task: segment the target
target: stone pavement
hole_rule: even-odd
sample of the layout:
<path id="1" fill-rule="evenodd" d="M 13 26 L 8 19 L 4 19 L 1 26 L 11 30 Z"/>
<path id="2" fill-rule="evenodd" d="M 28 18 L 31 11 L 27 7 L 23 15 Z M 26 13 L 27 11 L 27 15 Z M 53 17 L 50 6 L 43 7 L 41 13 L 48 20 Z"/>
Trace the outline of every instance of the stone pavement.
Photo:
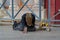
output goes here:
<path id="1" fill-rule="evenodd" d="M 51 32 L 43 31 L 30 32 L 26 33 L 25 34 L 20 31 L 16 31 L 12 29 L 12 26 L 0 26 L 0 40 L 60 40 L 60 28 L 58 26 L 57 28 L 55 27 L 50 28 L 53 30 Z"/>

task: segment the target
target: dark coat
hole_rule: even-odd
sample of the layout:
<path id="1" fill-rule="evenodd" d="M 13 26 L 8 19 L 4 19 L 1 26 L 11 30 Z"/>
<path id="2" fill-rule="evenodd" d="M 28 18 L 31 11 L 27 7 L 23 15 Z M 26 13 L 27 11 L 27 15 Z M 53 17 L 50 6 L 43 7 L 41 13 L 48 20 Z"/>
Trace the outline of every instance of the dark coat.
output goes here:
<path id="1" fill-rule="evenodd" d="M 32 22 L 33 26 L 28 26 L 26 22 L 26 15 L 25 13 L 22 17 L 22 19 L 20 23 L 16 23 L 16 20 L 13 25 L 13 29 L 23 30 L 25 26 L 26 28 L 27 26 L 27 30 L 30 31 L 35 31 L 36 30 L 35 27 L 35 17 L 32 13 Z"/>
<path id="2" fill-rule="evenodd" d="M 35 15 L 32 14 L 32 23 L 33 25 L 32 26 L 28 26 L 26 22 L 26 15 L 25 13 L 22 17 L 22 23 L 23 23 L 25 27 L 27 27 L 28 30 L 35 30 Z"/>

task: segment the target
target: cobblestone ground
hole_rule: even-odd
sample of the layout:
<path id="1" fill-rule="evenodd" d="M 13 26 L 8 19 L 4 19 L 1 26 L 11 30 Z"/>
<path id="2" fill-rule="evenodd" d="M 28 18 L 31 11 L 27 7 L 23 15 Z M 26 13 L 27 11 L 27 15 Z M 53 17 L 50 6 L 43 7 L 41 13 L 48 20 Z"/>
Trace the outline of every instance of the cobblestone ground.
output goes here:
<path id="1" fill-rule="evenodd" d="M 60 28 L 58 26 L 57 28 L 55 27 L 50 28 L 52 29 L 51 32 L 43 31 L 30 32 L 29 32 L 25 34 L 20 31 L 16 31 L 12 29 L 12 26 L 0 26 L 0 40 L 60 40 Z"/>

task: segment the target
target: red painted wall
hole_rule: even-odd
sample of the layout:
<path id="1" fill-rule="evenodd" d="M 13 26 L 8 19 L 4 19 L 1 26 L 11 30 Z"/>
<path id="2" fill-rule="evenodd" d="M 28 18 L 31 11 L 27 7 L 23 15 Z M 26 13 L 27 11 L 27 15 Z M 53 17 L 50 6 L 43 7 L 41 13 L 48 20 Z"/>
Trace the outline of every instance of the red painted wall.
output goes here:
<path id="1" fill-rule="evenodd" d="M 51 7 L 50 12 L 51 10 L 50 14 L 51 19 L 54 15 L 55 13 L 55 0 L 51 0 L 51 2 L 50 9 Z M 48 19 L 48 0 L 44 0 L 44 6 L 46 10 L 47 16 Z M 54 19 L 55 19 L 55 18 L 54 17 Z"/>
<path id="2" fill-rule="evenodd" d="M 60 0 L 55 0 L 55 12 L 56 12 L 60 9 Z M 60 14 L 55 17 L 56 20 L 60 20 Z M 60 24 L 60 22 L 56 22 L 56 24 Z M 55 13 L 55 14 L 56 14 L 56 13 Z"/>
<path id="3" fill-rule="evenodd" d="M 51 11 L 50 9 L 51 12 L 50 14 L 52 18 L 60 8 L 60 0 L 51 0 Z M 45 3 L 44 4 L 46 10 L 47 16 L 48 19 L 48 0 L 44 0 Z M 53 20 L 60 20 L 60 14 L 56 16 Z M 53 22 L 56 24 L 60 24 L 60 22 Z"/>
<path id="4" fill-rule="evenodd" d="M 44 7 L 46 9 L 46 13 L 48 17 L 48 0 L 44 0 Z M 47 18 L 49 18 L 47 17 Z"/>

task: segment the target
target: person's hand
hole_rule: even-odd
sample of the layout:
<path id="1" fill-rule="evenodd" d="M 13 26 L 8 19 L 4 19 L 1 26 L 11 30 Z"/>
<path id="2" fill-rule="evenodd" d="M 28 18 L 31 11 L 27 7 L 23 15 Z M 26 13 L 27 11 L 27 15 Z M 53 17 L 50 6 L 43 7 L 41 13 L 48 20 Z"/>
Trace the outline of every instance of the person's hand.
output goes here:
<path id="1" fill-rule="evenodd" d="M 27 33 L 27 27 L 25 27 L 23 33 Z"/>

